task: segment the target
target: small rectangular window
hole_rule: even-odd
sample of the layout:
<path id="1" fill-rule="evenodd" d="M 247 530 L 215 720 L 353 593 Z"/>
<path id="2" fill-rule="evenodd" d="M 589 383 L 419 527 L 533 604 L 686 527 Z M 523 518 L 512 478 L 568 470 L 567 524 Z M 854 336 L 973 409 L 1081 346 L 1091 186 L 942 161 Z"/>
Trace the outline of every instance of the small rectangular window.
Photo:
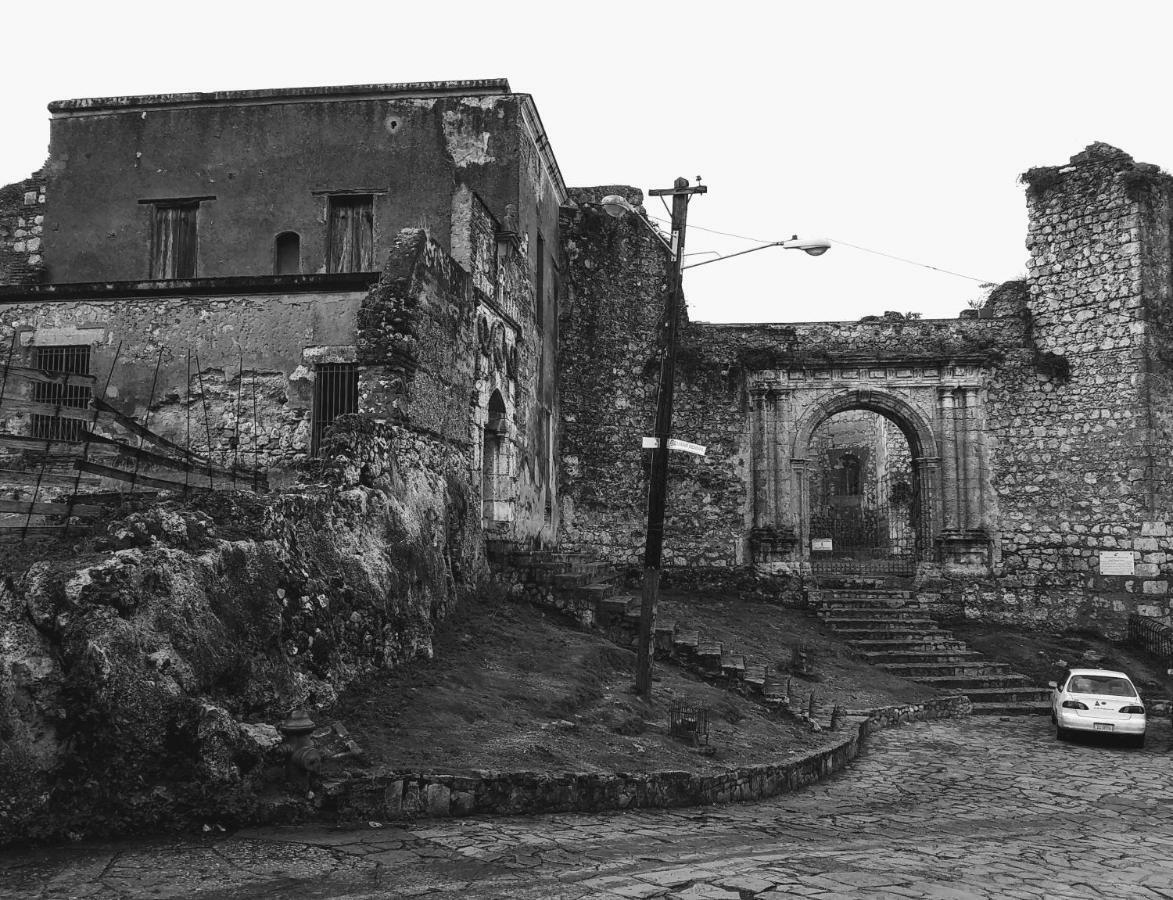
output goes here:
<path id="1" fill-rule="evenodd" d="M 151 239 L 150 279 L 177 279 L 192 278 L 196 276 L 197 256 L 197 222 L 199 201 L 176 201 L 154 203 Z"/>
<path id="2" fill-rule="evenodd" d="M 90 375 L 90 345 L 85 345 L 70 346 L 36 347 L 36 367 L 49 374 L 67 374 Z M 88 386 L 37 382 L 34 386 L 33 401 L 60 407 L 83 409 L 88 405 L 91 398 L 91 391 Z M 82 441 L 85 424 L 83 420 L 47 414 L 33 414 L 31 424 L 33 437 L 49 440 Z"/>
<path id="3" fill-rule="evenodd" d="M 373 195 L 332 195 L 328 197 L 328 212 L 326 270 L 332 273 L 372 271 L 374 267 Z"/>
<path id="4" fill-rule="evenodd" d="M 358 382 L 356 365 L 352 363 L 323 363 L 315 366 L 315 375 L 312 420 L 311 455 L 315 456 L 319 454 L 323 435 L 327 427 L 339 416 L 355 413 L 358 409 Z"/>

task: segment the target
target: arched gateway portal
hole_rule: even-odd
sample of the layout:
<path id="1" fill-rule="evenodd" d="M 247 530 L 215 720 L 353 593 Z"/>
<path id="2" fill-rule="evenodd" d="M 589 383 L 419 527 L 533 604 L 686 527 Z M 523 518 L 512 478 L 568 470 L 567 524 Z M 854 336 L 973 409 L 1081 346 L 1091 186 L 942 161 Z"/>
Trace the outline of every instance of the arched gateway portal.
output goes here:
<path id="1" fill-rule="evenodd" d="M 807 559 L 813 573 L 868 572 L 907 576 L 914 574 L 919 561 L 933 558 L 932 543 L 925 537 L 936 533 L 933 521 L 933 484 L 939 463 L 935 435 L 922 414 L 906 400 L 892 394 L 855 390 L 832 394 L 810 405 L 798 422 L 791 454 L 791 465 L 802 484 L 800 517 Z M 910 461 L 907 483 L 900 481 L 907 504 L 892 503 L 891 486 L 884 481 L 891 462 L 875 459 L 892 450 L 898 441 Z M 846 434 L 847 452 L 833 446 L 835 431 Z M 830 462 L 840 471 L 827 469 Z M 900 436 L 892 441 L 892 430 Z"/>
<path id="2" fill-rule="evenodd" d="M 841 498 L 831 504 L 850 508 L 852 501 L 841 499 L 852 490 L 862 490 L 869 464 L 858 440 L 846 450 L 819 436 L 821 427 L 837 416 L 859 410 L 877 414 L 901 436 L 901 447 L 906 444 L 908 483 L 899 488 L 910 508 L 902 511 L 914 536 L 894 553 L 854 554 L 861 570 L 912 574 L 915 568 L 939 563 L 988 567 L 990 542 L 985 523 L 992 510 L 988 497 L 983 398 L 976 367 L 852 370 L 850 382 L 838 371 L 752 373 L 749 380 L 752 445 L 753 514 L 750 547 L 754 563 L 779 571 L 826 571 L 835 539 L 827 523 L 827 494 Z M 889 536 L 875 543 L 892 542 L 899 528 L 886 524 Z M 826 478 L 839 479 L 837 487 L 828 488 Z M 840 561 L 853 554 L 838 554 Z"/>

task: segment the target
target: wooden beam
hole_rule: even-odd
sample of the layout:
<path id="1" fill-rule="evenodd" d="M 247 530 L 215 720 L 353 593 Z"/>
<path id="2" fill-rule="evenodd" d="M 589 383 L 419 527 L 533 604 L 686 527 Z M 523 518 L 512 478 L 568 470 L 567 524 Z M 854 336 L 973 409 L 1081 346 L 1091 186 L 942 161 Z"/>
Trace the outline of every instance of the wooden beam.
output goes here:
<path id="1" fill-rule="evenodd" d="M 93 388 L 96 383 L 96 377 L 92 375 L 86 375 L 63 373 L 50 373 L 39 369 L 19 366 L 0 364 L 0 378 L 7 376 L 33 382 L 49 384 L 61 384 L 73 386 Z"/>
<path id="2" fill-rule="evenodd" d="M 105 511 L 104 507 L 84 504 L 73 504 L 72 508 L 67 502 L 37 502 L 6 500 L 0 499 L 0 513 L 16 513 L 30 515 L 64 516 L 68 514 L 77 515 L 96 515 Z"/>

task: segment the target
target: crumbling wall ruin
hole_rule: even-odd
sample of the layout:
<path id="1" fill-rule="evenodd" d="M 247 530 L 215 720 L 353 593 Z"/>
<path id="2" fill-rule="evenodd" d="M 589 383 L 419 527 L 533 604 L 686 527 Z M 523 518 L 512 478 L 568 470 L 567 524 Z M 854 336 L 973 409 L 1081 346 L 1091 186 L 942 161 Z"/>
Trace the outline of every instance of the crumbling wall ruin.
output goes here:
<path id="1" fill-rule="evenodd" d="M 0 285 L 17 284 L 37 284 L 43 279 L 45 270 L 43 255 L 44 214 L 46 199 L 46 178 L 41 172 L 23 181 L 0 187 Z"/>
<path id="2" fill-rule="evenodd" d="M 1173 616 L 1170 505 L 1173 422 L 1173 287 L 1170 245 L 1173 179 L 1109 146 L 1096 144 L 1063 166 L 1027 172 L 1031 259 L 1026 282 L 1009 282 L 994 291 L 985 307 L 954 320 L 921 320 L 888 313 L 852 323 L 810 323 L 743 326 L 690 323 L 681 332 L 674 436 L 707 446 L 706 457 L 673 454 L 665 542 L 668 563 L 696 567 L 753 567 L 805 576 L 803 509 L 809 435 L 823 416 L 851 409 L 873 409 L 918 439 L 911 448 L 918 496 L 936 516 L 920 539 L 920 583 L 965 616 L 1054 629 L 1093 627 L 1118 635 L 1129 612 Z M 644 539 L 647 457 L 636 448 L 652 424 L 667 256 L 632 224 L 615 226 L 584 205 L 565 218 L 571 285 L 562 318 L 566 543 L 627 565 L 637 563 Z"/>

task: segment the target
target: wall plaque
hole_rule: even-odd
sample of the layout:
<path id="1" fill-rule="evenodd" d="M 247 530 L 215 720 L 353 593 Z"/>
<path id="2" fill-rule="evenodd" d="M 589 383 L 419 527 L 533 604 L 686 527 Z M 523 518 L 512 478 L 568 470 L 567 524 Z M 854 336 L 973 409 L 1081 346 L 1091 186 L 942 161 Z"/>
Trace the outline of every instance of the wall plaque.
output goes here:
<path id="1" fill-rule="evenodd" d="M 1135 575 L 1135 559 L 1132 551 L 1101 551 L 1099 555 L 1099 571 L 1101 575 Z"/>
<path id="2" fill-rule="evenodd" d="M 833 550 L 833 538 L 815 538 L 811 540 L 811 550 L 815 552 L 824 552 Z"/>

